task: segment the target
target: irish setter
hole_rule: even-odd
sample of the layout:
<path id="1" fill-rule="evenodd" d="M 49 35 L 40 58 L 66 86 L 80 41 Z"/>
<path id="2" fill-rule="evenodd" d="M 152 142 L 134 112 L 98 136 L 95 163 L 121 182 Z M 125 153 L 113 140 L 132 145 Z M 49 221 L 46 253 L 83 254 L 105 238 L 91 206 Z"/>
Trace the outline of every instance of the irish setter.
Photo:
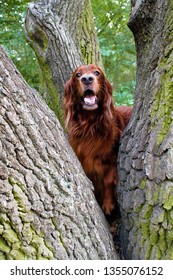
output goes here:
<path id="1" fill-rule="evenodd" d="M 114 107 L 112 96 L 112 86 L 106 78 L 101 69 L 93 64 L 85 66 L 84 65 L 77 68 L 70 79 L 66 82 L 63 103 L 64 108 L 65 122 L 68 130 L 69 138 L 69 142 L 80 161 L 86 174 L 91 180 L 93 182 L 95 195 L 98 202 L 101 206 L 106 214 L 110 214 L 116 205 L 116 189 L 118 178 L 116 164 L 120 137 L 128 122 L 131 115 L 132 107 Z"/>

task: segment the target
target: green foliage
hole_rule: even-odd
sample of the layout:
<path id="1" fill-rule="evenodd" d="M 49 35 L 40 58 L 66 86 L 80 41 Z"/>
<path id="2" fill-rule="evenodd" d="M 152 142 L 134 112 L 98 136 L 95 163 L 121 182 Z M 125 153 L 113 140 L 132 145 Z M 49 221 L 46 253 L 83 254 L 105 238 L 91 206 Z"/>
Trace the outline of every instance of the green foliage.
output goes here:
<path id="1" fill-rule="evenodd" d="M 124 105 L 122 106 L 129 105 L 133 105 L 133 93 L 135 86 L 135 81 L 133 80 L 131 81 L 126 81 L 124 84 L 120 82 L 117 86 L 113 93 L 114 100 L 116 101 L 116 105 Z"/>
<path id="2" fill-rule="evenodd" d="M 34 53 L 27 43 L 25 38 L 23 26 L 25 17 L 26 7 L 27 3 L 32 1 L 22 0 L 10 0 L 8 1 L 0 0 L 0 43 L 4 48 L 10 56 L 17 67 L 20 71 L 23 76 L 30 85 L 31 86 L 37 89 L 39 89 L 40 80 L 39 69 L 37 61 Z"/>
<path id="3" fill-rule="evenodd" d="M 92 0 L 93 11 L 95 16 L 95 22 L 99 39 L 102 54 L 102 58 L 105 69 L 106 74 L 108 78 L 112 83 L 114 88 L 114 96 L 116 96 L 116 104 L 121 105 L 131 105 L 133 102 L 133 93 L 135 85 L 135 81 L 136 59 L 135 49 L 133 37 L 131 31 L 128 29 L 127 24 L 129 18 L 130 10 L 130 1 L 124 0 Z"/>

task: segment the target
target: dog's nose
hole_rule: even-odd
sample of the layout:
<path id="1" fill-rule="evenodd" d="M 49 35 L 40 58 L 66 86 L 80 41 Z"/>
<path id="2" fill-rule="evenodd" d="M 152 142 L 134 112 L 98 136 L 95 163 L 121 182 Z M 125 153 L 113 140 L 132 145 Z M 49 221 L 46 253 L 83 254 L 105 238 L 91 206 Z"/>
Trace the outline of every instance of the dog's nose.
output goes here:
<path id="1" fill-rule="evenodd" d="M 93 80 L 94 82 L 94 77 L 91 75 L 83 75 L 81 78 L 82 83 L 86 85 L 92 84 Z"/>

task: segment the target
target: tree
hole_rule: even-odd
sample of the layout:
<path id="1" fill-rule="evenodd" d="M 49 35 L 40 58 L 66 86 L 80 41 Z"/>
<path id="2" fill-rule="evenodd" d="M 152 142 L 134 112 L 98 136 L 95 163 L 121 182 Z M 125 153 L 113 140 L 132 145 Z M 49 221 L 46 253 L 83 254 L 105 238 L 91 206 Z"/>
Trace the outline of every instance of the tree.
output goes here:
<path id="1" fill-rule="evenodd" d="M 130 259 L 173 259 L 173 161 L 173 119 L 172 115 L 173 107 L 173 91 L 172 80 L 173 72 L 172 68 L 173 58 L 172 54 L 173 49 L 172 45 L 173 37 L 173 19 L 172 15 L 173 7 L 173 2 L 166 0 L 151 0 L 143 1 L 132 1 L 132 10 L 129 22 L 129 26 L 134 35 L 137 52 L 137 75 L 134 110 L 132 119 L 123 137 L 120 150 L 119 159 L 119 201 L 121 208 L 122 222 L 121 241 L 124 251 L 125 258 Z"/>
<path id="2" fill-rule="evenodd" d="M 86 177 L 77 159 L 68 144 L 65 138 L 62 127 L 54 114 L 43 101 L 37 92 L 29 87 L 23 79 L 18 71 L 4 52 L 0 47 L 1 74 L 0 85 L 1 85 L 0 100 L 0 194 L 0 259 L 117 259 L 112 240 L 105 218 L 93 195 L 91 182 Z"/>
<path id="3" fill-rule="evenodd" d="M 50 1 L 42 0 L 29 4 L 27 12 L 25 28 L 28 40 L 35 52 L 38 59 L 47 88 L 48 93 L 47 96 L 47 102 L 51 108 L 55 111 L 60 120 L 62 121 L 61 110 L 62 96 L 64 88 L 64 83 L 68 80 L 75 68 L 80 65 L 86 63 L 84 64 L 94 63 L 101 66 L 101 59 L 99 47 L 94 24 L 91 5 L 89 0 L 81 0 L 79 5 L 78 1 L 65 0 L 61 1 Z"/>

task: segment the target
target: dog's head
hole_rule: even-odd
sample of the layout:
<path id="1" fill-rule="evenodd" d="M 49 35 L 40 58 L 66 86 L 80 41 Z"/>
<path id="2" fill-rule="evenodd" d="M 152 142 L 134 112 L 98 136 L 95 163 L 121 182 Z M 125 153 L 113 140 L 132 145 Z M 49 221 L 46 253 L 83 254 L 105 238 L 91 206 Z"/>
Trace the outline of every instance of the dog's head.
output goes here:
<path id="1" fill-rule="evenodd" d="M 64 96 L 67 102 L 69 100 L 73 101 L 73 104 L 80 104 L 81 108 L 84 110 L 91 110 L 89 111 L 95 110 L 102 104 L 103 107 L 104 105 L 109 106 L 112 99 L 112 87 L 111 85 L 100 68 L 93 64 L 89 64 L 91 65 L 83 65 L 77 68 L 74 72 L 71 78 L 67 82 L 65 86 L 65 92 Z"/>

